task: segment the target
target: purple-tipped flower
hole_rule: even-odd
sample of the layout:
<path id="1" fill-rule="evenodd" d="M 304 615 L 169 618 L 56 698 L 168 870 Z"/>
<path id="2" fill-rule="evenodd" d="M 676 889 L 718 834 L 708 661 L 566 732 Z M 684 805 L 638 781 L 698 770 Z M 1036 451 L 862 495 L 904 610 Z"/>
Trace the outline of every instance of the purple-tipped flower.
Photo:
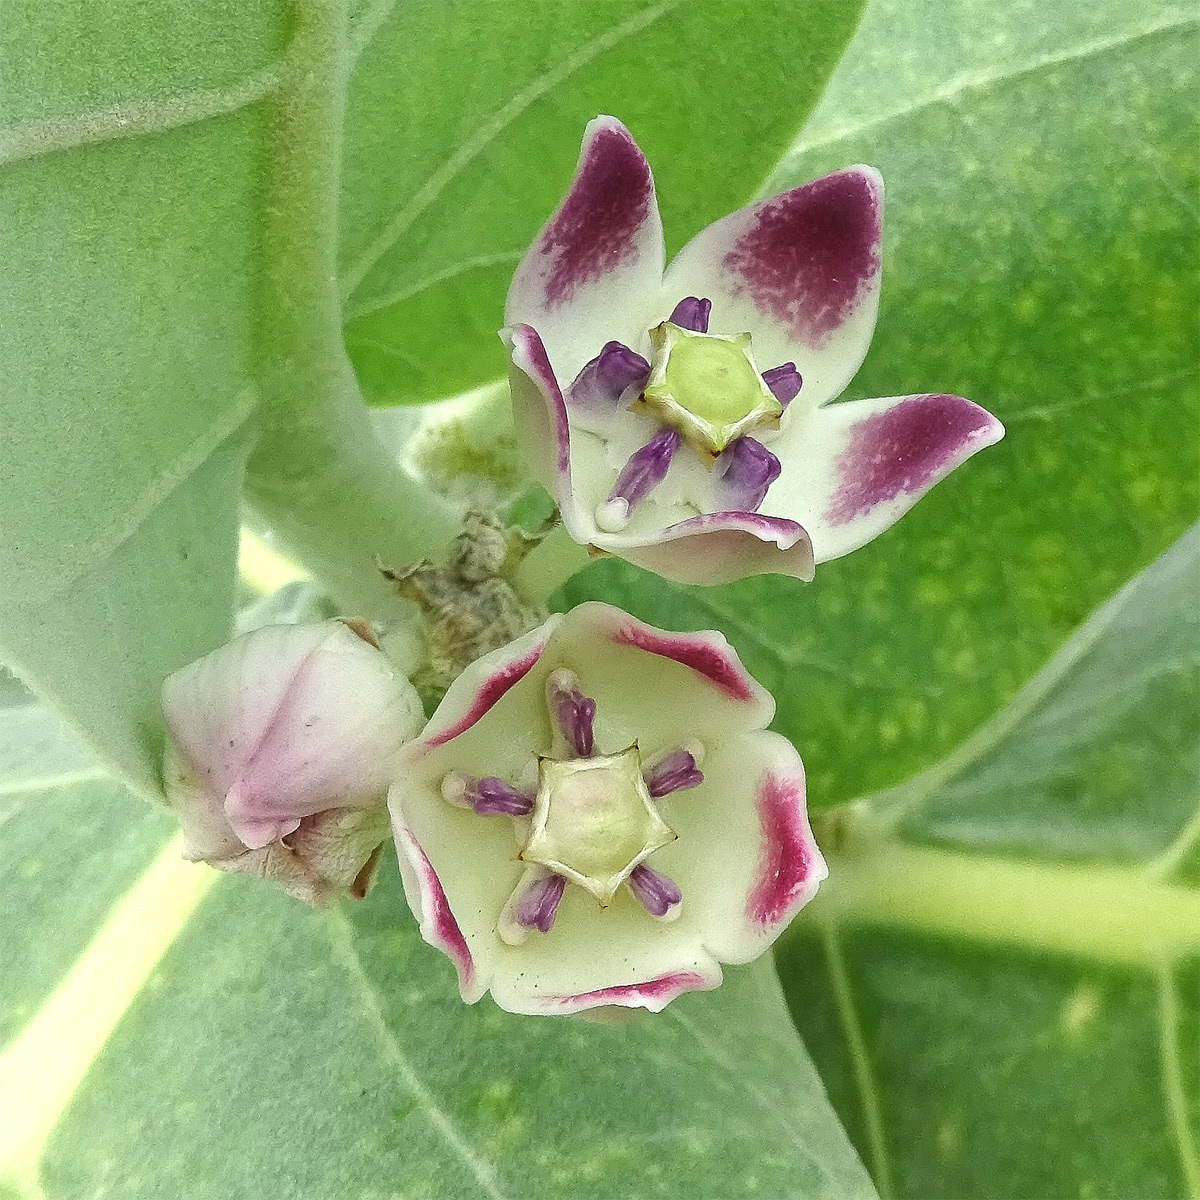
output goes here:
<path id="1" fill-rule="evenodd" d="M 308 902 L 321 905 L 342 892 L 364 895 L 388 827 L 384 801 L 400 747 L 421 728 L 422 714 L 418 694 L 378 648 L 341 621 L 320 624 L 268 626 L 246 634 L 172 674 L 163 685 L 162 704 L 169 737 L 164 779 L 168 799 L 182 826 L 184 857 L 226 870 L 267 876 Z"/>
<path id="2" fill-rule="evenodd" d="M 571 536 L 680 582 L 714 584 L 771 571 L 810 579 L 815 563 L 845 555 L 882 533 L 950 470 L 1003 435 L 1002 425 L 985 410 L 957 396 L 926 394 L 828 404 L 845 388 L 864 357 L 873 331 L 880 288 L 882 180 L 870 167 L 850 167 L 741 209 L 699 232 L 665 268 L 663 235 L 650 168 L 627 130 L 612 117 L 590 122 L 571 190 L 523 257 L 510 287 L 505 316 L 515 420 L 525 456 L 557 501 Z M 734 479 L 713 466 L 740 439 L 771 455 L 741 464 Z M 677 434 L 680 444 L 645 465 L 637 457 L 664 428 Z"/>
<path id="3" fill-rule="evenodd" d="M 766 729 L 775 707 L 719 633 L 671 633 L 651 627 L 608 605 L 590 603 L 551 618 L 541 628 L 477 661 L 452 686 L 421 736 L 403 748 L 388 799 L 405 891 L 425 938 L 454 960 L 464 1000 L 474 1002 L 489 990 L 500 1007 L 520 1013 L 555 1014 L 611 1005 L 659 1010 L 681 992 L 717 986 L 722 964 L 748 962 L 763 952 L 815 890 L 826 869 L 807 824 L 803 767 L 790 742 Z M 531 804 L 487 811 L 475 801 L 485 782 L 507 797 L 534 797 Z"/>

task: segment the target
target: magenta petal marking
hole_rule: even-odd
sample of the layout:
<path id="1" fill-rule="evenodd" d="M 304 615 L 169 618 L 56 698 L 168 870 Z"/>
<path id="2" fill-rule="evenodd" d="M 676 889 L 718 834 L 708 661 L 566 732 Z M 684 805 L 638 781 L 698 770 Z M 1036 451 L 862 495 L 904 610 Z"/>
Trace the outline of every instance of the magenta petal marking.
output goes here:
<path id="1" fill-rule="evenodd" d="M 424 851 L 411 833 L 405 831 L 406 840 L 418 857 L 424 903 L 423 924 L 427 924 L 430 934 L 454 963 L 459 974 L 460 988 L 469 987 L 474 980 L 474 963 L 467 943 L 451 910 L 443 888 L 437 875 Z"/>
<path id="2" fill-rule="evenodd" d="M 564 1007 L 586 1007 L 600 1003 L 629 1004 L 644 1000 L 661 1000 L 665 1002 L 686 991 L 704 987 L 706 983 L 705 977 L 698 972 L 672 972 L 641 983 L 617 985 L 577 994 L 546 998 Z"/>
<path id="3" fill-rule="evenodd" d="M 585 365 L 567 391 L 566 401 L 569 409 L 605 414 L 615 410 L 626 389 L 635 387 L 640 391 L 649 377 L 650 366 L 644 358 L 618 341 L 610 341 L 602 349 L 599 355 Z"/>
<path id="4" fill-rule="evenodd" d="M 761 377 L 780 404 L 786 407 L 800 391 L 802 386 L 802 378 L 794 363 L 788 362 L 763 372 Z"/>
<path id="5" fill-rule="evenodd" d="M 747 916 L 761 927 L 777 924 L 788 915 L 804 890 L 813 866 L 813 847 L 804 820 L 804 790 L 800 781 L 768 772 L 761 782 L 756 803 L 761 829 L 762 842 L 756 880 L 747 902 Z"/>
<path id="6" fill-rule="evenodd" d="M 550 709 L 563 735 L 577 757 L 590 757 L 594 751 L 594 734 L 593 727 L 596 708 L 595 700 L 583 695 L 578 687 L 561 687 L 557 671 L 547 682 L 547 697 Z"/>
<path id="7" fill-rule="evenodd" d="M 666 876 L 647 867 L 643 864 L 638 864 L 631 873 L 628 882 L 631 891 L 651 916 L 662 917 L 673 907 L 681 903 L 682 895 L 676 884 Z"/>
<path id="8" fill-rule="evenodd" d="M 994 429 L 997 423 L 985 409 L 954 395 L 932 394 L 907 397 L 885 411 L 864 418 L 850 429 L 850 441 L 838 458 L 836 469 L 840 482 L 823 515 L 830 524 L 841 525 L 900 495 L 923 491 L 945 474 L 983 434 Z"/>
<path id="9" fill-rule="evenodd" d="M 566 880 L 562 875 L 550 874 L 530 885 L 518 900 L 515 913 L 516 919 L 521 925 L 537 929 L 540 933 L 547 933 L 553 926 L 558 905 L 563 896 Z"/>
<path id="10" fill-rule="evenodd" d="M 681 434 L 673 428 L 663 427 L 643 446 L 633 453 L 620 473 L 606 501 L 623 500 L 627 506 L 626 512 L 632 511 L 665 476 L 674 455 L 682 441 Z"/>
<path id="11" fill-rule="evenodd" d="M 755 511 L 761 504 L 770 486 L 779 476 L 781 469 L 780 461 L 757 440 L 749 437 L 741 437 L 732 442 L 719 456 L 714 466 L 725 492 L 723 496 L 724 506 L 749 512 Z"/>
<path id="12" fill-rule="evenodd" d="M 480 685 L 467 713 L 450 727 L 428 738 L 426 744 L 431 749 L 442 745 L 463 733 L 483 717 L 505 693 L 524 677 L 538 661 L 545 648 L 545 642 L 541 642 L 520 659 L 505 664 L 486 678 Z"/>
<path id="13" fill-rule="evenodd" d="M 806 345 L 819 349 L 853 312 L 880 268 L 881 198 L 875 177 L 854 169 L 831 174 L 763 202 L 752 212 L 750 227 L 735 241 L 722 266 L 738 279 L 733 293 L 747 292 L 757 308 L 790 328 L 794 336 Z"/>
<path id="14" fill-rule="evenodd" d="M 557 307 L 569 301 L 580 286 L 593 282 L 637 254 L 637 235 L 648 216 L 653 195 L 653 184 L 649 166 L 626 129 L 608 126 L 600 128 L 586 147 L 575 180 L 561 208 L 541 235 L 539 248 L 550 266 L 544 285 L 547 307 Z"/>
<path id="15" fill-rule="evenodd" d="M 701 771 L 697 769 L 695 759 L 688 751 L 678 749 L 669 753 L 654 763 L 644 777 L 649 794 L 656 799 L 676 791 L 695 787 L 702 783 L 704 777 Z"/>
<path id="16" fill-rule="evenodd" d="M 723 651 L 705 639 L 694 635 L 664 633 L 640 625 L 626 624 L 618 628 L 613 636 L 614 643 L 638 648 L 652 654 L 674 660 L 705 677 L 725 694 L 736 700 L 748 703 L 756 699 L 755 693 L 746 680 L 745 673 L 729 652 Z"/>
<path id="17" fill-rule="evenodd" d="M 677 304 L 668 321 L 680 327 L 699 333 L 708 333 L 712 303 L 708 298 L 686 297 Z"/>
<path id="18" fill-rule="evenodd" d="M 496 777 L 483 777 L 468 783 L 465 796 L 466 801 L 478 815 L 500 815 L 521 816 L 533 812 L 534 798 L 523 793 Z"/>
<path id="19" fill-rule="evenodd" d="M 552 409 L 556 447 L 556 468 L 560 475 L 568 470 L 570 463 L 570 451 L 569 428 L 566 406 L 557 380 L 540 336 L 530 325 L 518 325 L 512 332 L 514 348 L 521 353 L 513 356 L 517 363 L 540 387 Z"/>

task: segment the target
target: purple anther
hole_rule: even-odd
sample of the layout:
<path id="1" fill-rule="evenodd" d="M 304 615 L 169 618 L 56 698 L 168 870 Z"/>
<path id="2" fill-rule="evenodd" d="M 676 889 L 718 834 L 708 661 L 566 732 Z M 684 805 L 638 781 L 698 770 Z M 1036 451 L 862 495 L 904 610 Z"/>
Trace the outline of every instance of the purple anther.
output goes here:
<path id="1" fill-rule="evenodd" d="M 762 378 L 780 404 L 786 407 L 800 391 L 802 386 L 802 378 L 792 361 L 762 372 Z"/>
<path id="2" fill-rule="evenodd" d="M 706 298 L 686 297 L 677 304 L 669 319 L 671 323 L 697 333 L 707 333 L 711 311 L 711 300 Z"/>
<path id="3" fill-rule="evenodd" d="M 528 815 L 534 808 L 534 798 L 495 777 L 480 778 L 456 771 L 447 775 L 442 784 L 442 794 L 447 801 L 461 807 L 468 807 L 480 815 L 500 815 L 519 816 Z"/>
<path id="4" fill-rule="evenodd" d="M 682 897 L 680 890 L 673 881 L 666 876 L 647 867 L 641 863 L 633 869 L 627 881 L 632 893 L 652 916 L 663 917 L 674 907 L 680 904 Z"/>
<path id="5" fill-rule="evenodd" d="M 518 900 L 516 907 L 516 919 L 519 924 L 536 929 L 544 934 L 552 928 L 558 906 L 563 896 L 566 880 L 562 875 L 549 874 L 528 886 Z"/>
<path id="6" fill-rule="evenodd" d="M 585 365 L 568 389 L 565 398 L 568 408 L 578 414 L 585 413 L 604 415 L 616 409 L 623 394 L 630 388 L 642 389 L 648 380 L 650 369 L 648 362 L 641 356 L 618 341 L 609 341 L 602 349 L 599 355 Z"/>
<path id="7" fill-rule="evenodd" d="M 583 695 L 570 672 L 564 670 L 554 672 L 547 681 L 547 701 L 552 715 L 567 742 L 577 757 L 583 758 L 590 757 L 594 752 L 594 720 L 596 709 L 595 701 Z"/>
<path id="8" fill-rule="evenodd" d="M 630 513 L 665 476 L 675 453 L 682 441 L 680 433 L 673 428 L 663 427 L 644 445 L 632 455 L 620 473 L 613 488 L 604 502 L 597 509 L 596 520 L 601 529 L 610 532 L 618 532 L 628 524 Z"/>
<path id="9" fill-rule="evenodd" d="M 523 816 L 532 812 L 534 805 L 534 798 L 526 795 L 496 777 L 486 777 L 478 780 L 471 794 L 471 806 L 478 815 L 500 815 Z"/>
<path id="10" fill-rule="evenodd" d="M 735 439 L 719 456 L 714 469 L 722 487 L 722 503 L 732 511 L 755 512 L 763 501 L 769 487 L 779 476 L 781 469 L 780 461 L 757 440 L 749 437 Z"/>
<path id="11" fill-rule="evenodd" d="M 658 760 L 644 777 L 647 789 L 651 797 L 656 799 L 676 791 L 694 787 L 703 782 L 704 775 L 697 767 L 695 757 L 686 750 L 678 749 L 670 752 Z"/>

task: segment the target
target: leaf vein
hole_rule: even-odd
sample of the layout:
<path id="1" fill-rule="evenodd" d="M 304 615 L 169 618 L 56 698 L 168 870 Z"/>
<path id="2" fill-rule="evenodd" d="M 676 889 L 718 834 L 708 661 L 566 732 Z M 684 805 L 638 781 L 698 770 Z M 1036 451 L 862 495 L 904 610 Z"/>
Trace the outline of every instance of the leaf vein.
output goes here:
<path id="1" fill-rule="evenodd" d="M 350 977 L 358 996 L 364 1016 L 389 1059 L 400 1073 L 422 1113 L 435 1130 L 461 1159 L 485 1194 L 495 1200 L 506 1200 L 493 1165 L 482 1158 L 469 1144 L 420 1077 L 387 1024 L 373 984 L 366 973 L 354 944 L 349 920 L 338 910 L 330 910 L 325 925 L 335 956 Z"/>
<path id="2" fill-rule="evenodd" d="M 662 0 L 618 23 L 520 90 L 453 153 L 445 161 L 416 192 L 412 198 L 387 224 L 342 277 L 342 300 L 347 300 L 357 290 L 376 263 L 394 246 L 458 175 L 486 149 L 505 130 L 538 100 L 597 57 L 633 35 L 651 26 L 681 4 L 684 0 Z"/>

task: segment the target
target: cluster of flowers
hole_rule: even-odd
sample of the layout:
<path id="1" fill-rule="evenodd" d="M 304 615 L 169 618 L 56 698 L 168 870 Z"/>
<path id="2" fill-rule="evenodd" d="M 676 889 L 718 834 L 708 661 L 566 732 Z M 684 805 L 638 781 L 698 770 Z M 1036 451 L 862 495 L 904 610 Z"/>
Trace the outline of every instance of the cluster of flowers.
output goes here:
<path id="1" fill-rule="evenodd" d="M 814 892 L 827 870 L 807 823 L 803 764 L 789 741 L 767 730 L 775 705 L 720 634 L 663 632 L 605 604 L 584 604 L 475 661 L 453 684 L 427 724 L 414 688 L 391 664 L 366 627 L 351 621 L 258 629 L 175 673 L 164 684 L 168 793 L 183 825 L 186 857 L 275 879 L 312 904 L 366 892 L 391 820 L 406 896 L 425 938 L 453 961 L 466 1002 L 489 992 L 507 1010 L 552 1015 L 610 1004 L 659 1010 L 681 992 L 717 986 L 721 965 L 758 957 Z M 879 292 L 882 183 L 870 168 L 850 168 L 735 212 L 695 236 L 667 268 L 651 171 L 627 130 L 609 117 L 589 125 L 574 184 L 517 269 L 505 311 L 514 411 L 521 442 L 575 540 L 685 583 L 718 583 L 768 571 L 810 578 L 814 564 L 852 551 L 887 528 L 941 477 L 1004 431 L 986 411 L 958 397 L 929 394 L 831 404 L 863 360 L 874 324 Z"/>

